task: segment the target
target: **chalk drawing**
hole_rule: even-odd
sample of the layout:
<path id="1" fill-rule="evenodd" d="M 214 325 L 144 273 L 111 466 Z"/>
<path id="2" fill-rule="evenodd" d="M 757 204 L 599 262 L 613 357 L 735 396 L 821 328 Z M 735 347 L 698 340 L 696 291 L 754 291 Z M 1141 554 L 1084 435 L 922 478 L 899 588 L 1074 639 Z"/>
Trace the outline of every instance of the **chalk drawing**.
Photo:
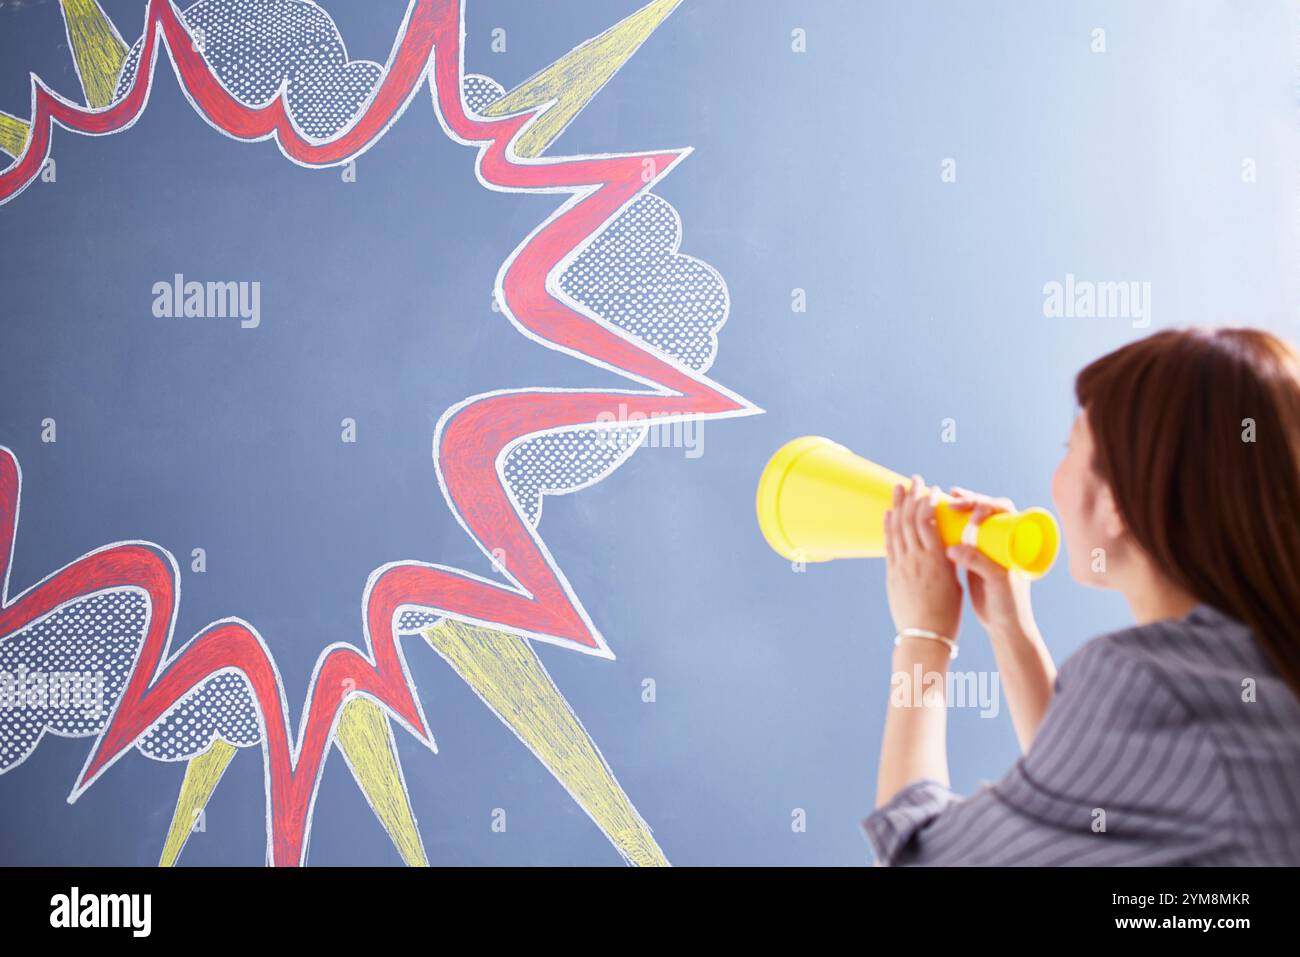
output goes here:
<path id="1" fill-rule="evenodd" d="M 508 92 L 488 76 L 464 73 L 464 6 L 456 0 L 410 0 L 386 64 L 351 59 L 331 17 L 309 0 L 199 0 L 183 11 L 162 0 L 148 0 L 142 33 L 129 48 L 95 0 L 61 0 L 83 102 L 72 102 L 33 76 L 29 121 L 0 112 L 0 146 L 14 161 L 0 172 L 0 205 L 14 200 L 41 174 L 56 129 L 103 136 L 129 130 L 146 109 L 162 51 L 190 105 L 217 132 L 243 142 L 273 141 L 289 161 L 311 169 L 343 165 L 364 154 L 405 114 L 426 82 L 437 122 L 455 143 L 476 148 L 475 177 L 487 190 L 566 194 L 560 206 L 505 256 L 493 292 L 507 321 L 532 341 L 629 380 L 633 389 L 502 389 L 467 398 L 442 414 L 433 437 L 433 473 L 454 516 L 504 581 L 433 563 L 397 561 L 373 570 L 364 586 L 362 645 L 336 643 L 321 650 L 294 735 L 281 676 L 262 636 L 236 616 L 214 621 L 173 651 L 181 575 L 171 553 L 146 541 L 122 541 L 83 555 L 11 599 L 8 588 L 21 497 L 21 471 L 14 453 L 0 446 L 0 652 L 59 671 L 106 659 L 103 714 L 46 707 L 22 728 L 0 721 L 0 775 L 20 765 L 45 733 L 96 738 L 69 798 L 73 802 L 129 751 L 188 765 L 160 861 L 174 864 L 212 792 L 239 749 L 258 746 L 263 755 L 268 864 L 305 864 L 314 803 L 328 749 L 335 744 L 405 863 L 428 864 L 392 736 L 393 721 L 434 753 L 437 749 L 402 652 L 400 635 L 418 633 L 563 785 L 629 864 L 667 864 L 664 854 L 529 643 L 537 640 L 603 659 L 614 655 L 539 534 L 543 496 L 573 493 L 605 477 L 642 446 L 647 425 L 756 414 L 759 408 L 707 377 L 729 309 L 726 285 L 711 267 L 680 252 L 681 217 L 651 189 L 690 153 L 690 147 L 624 154 L 544 155 L 560 133 L 681 1 L 655 0 Z M 615 410 L 637 424 L 610 429 Z"/>

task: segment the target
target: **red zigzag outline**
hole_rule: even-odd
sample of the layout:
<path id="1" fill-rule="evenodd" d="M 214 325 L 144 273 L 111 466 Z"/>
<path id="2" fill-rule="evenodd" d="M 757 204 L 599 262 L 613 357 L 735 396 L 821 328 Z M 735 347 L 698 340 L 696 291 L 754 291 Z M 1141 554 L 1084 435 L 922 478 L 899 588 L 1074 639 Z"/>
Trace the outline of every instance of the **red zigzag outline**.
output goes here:
<path id="1" fill-rule="evenodd" d="M 176 6 L 161 0 L 148 0 L 141 66 L 124 97 L 99 111 L 64 100 L 33 75 L 32 137 L 17 162 L 0 175 L 0 203 L 9 201 L 35 180 L 49 153 L 53 124 L 93 136 L 114 133 L 134 125 L 147 103 L 160 43 L 168 52 L 181 88 L 196 110 L 219 131 L 246 142 L 274 138 L 285 155 L 305 167 L 339 165 L 365 152 L 400 115 L 428 76 L 438 119 L 449 136 L 465 145 L 480 145 L 476 174 L 486 187 L 509 191 L 569 191 L 575 195 L 521 244 L 498 272 L 496 291 L 504 313 L 521 332 L 540 343 L 649 386 L 652 391 L 520 389 L 475 396 L 446 411 L 437 427 L 433 455 L 439 482 L 454 514 L 485 555 L 504 555 L 509 587 L 456 569 L 416 562 L 394 562 L 371 573 L 364 596 L 363 632 L 373 659 L 342 643 L 323 650 L 309 691 L 296 747 L 291 746 L 286 697 L 271 655 L 255 629 L 236 618 L 215 622 L 166 660 L 176 613 L 177 571 L 168 554 L 146 542 L 115 545 L 83 557 L 34 587 L 0 609 L 0 638 L 70 601 L 110 587 L 138 586 L 150 598 L 150 618 L 137 666 L 69 799 L 75 800 L 179 699 L 208 677 L 224 671 L 241 671 L 252 685 L 263 721 L 269 858 L 273 864 L 302 864 L 320 772 L 341 706 L 351 695 L 369 696 L 429 747 L 434 744 L 393 632 L 393 620 L 404 608 L 418 608 L 598 655 L 613 657 L 536 531 L 524 520 L 504 485 L 499 466 L 512 447 L 531 435 L 574 428 L 606 428 L 614 410 L 660 420 L 746 415 L 762 411 L 711 380 L 568 303 L 549 281 L 601 228 L 689 154 L 690 150 L 519 161 L 510 144 L 541 108 L 486 122 L 466 114 L 463 99 L 463 9 L 459 0 L 412 0 L 380 85 L 363 114 L 330 140 L 313 139 L 296 128 L 280 95 L 263 107 L 249 108 L 227 92 L 194 49 Z M 19 470 L 11 452 L 0 450 L 0 556 L 7 574 L 18 514 Z"/>

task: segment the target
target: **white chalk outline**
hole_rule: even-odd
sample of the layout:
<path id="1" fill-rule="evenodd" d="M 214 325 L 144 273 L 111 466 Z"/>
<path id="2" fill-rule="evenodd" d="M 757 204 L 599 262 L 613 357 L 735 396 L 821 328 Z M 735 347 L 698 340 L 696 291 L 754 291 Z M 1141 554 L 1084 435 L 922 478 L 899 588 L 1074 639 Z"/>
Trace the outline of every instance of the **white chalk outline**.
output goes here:
<path id="1" fill-rule="evenodd" d="M 453 515 L 469 537 L 495 567 L 499 567 L 490 549 L 470 529 L 451 498 L 444 479 L 438 453 L 443 428 L 452 417 L 470 404 L 500 395 L 549 393 L 648 396 L 680 397 L 681 393 L 599 359 L 538 336 L 524 326 L 511 309 L 504 294 L 504 276 L 520 253 L 544 228 L 605 185 L 530 187 L 498 186 L 487 181 L 482 174 L 482 162 L 492 140 L 463 140 L 449 127 L 441 111 L 436 84 L 436 49 L 432 49 L 421 78 L 415 82 L 406 97 L 379 131 L 356 151 L 330 163 L 315 163 L 298 160 L 286 152 L 276 129 L 259 137 L 238 137 L 223 131 L 211 121 L 182 81 L 175 57 L 160 23 L 155 25 L 155 41 L 145 80 L 145 90 L 140 107 L 129 121 L 119 128 L 100 133 L 71 130 L 51 115 L 49 122 L 70 131 L 94 136 L 111 135 L 132 128 L 146 110 L 155 80 L 159 48 L 166 49 L 182 94 L 202 119 L 224 136 L 239 142 L 259 142 L 272 138 L 284 156 L 297 165 L 307 168 L 327 168 L 349 164 L 373 147 L 405 112 L 420 87 L 428 83 L 435 114 L 447 137 L 462 146 L 480 145 L 474 164 L 475 176 L 486 189 L 501 192 L 540 193 L 570 193 L 569 198 L 525 236 L 499 267 L 493 289 L 501 310 L 520 333 L 538 344 L 647 387 L 649 391 L 610 388 L 588 389 L 541 387 L 494 390 L 469 397 L 446 410 L 434 428 L 433 459 L 438 484 Z M 508 116 L 532 113 L 532 117 L 520 127 L 505 145 L 505 156 L 514 165 L 550 165 L 577 161 L 622 158 L 646 158 L 656 153 L 675 152 L 675 157 L 664 166 L 656 168 L 654 177 L 647 181 L 595 228 L 553 267 L 545 281 L 546 291 L 556 300 L 620 338 L 653 355 L 685 377 L 730 400 L 737 405 L 737 409 L 712 413 L 680 413 L 650 417 L 646 424 L 667 424 L 680 421 L 729 418 L 760 414 L 763 410 L 726 387 L 707 378 L 704 373 L 711 365 L 717 353 L 717 334 L 730 316 L 730 291 L 719 273 L 709 263 L 690 257 L 718 275 L 724 296 L 723 318 L 713 330 L 714 348 L 709 363 L 698 370 L 692 369 L 679 359 L 606 320 L 563 292 L 558 282 L 573 260 L 627 210 L 630 205 L 652 190 L 655 185 L 693 152 L 693 146 L 629 153 L 605 153 L 577 154 L 560 158 L 538 157 L 520 157 L 515 151 L 515 141 L 559 100 L 554 99 L 538 106 L 532 106 Z M 475 625 L 500 630 L 600 657 L 613 659 L 614 655 L 595 626 L 557 562 L 535 528 L 527 520 L 504 474 L 504 459 L 523 441 L 543 435 L 590 429 L 608 430 L 609 422 L 598 421 L 539 430 L 519 437 L 507 444 L 496 457 L 495 470 L 502 489 L 516 510 L 525 532 L 530 535 L 597 647 L 591 648 L 567 638 L 513 628 L 425 605 L 401 605 L 394 608 L 391 622 L 394 650 L 412 696 L 422 728 L 413 727 L 383 702 L 364 692 L 351 692 L 343 696 L 332 718 L 328 740 L 332 740 L 344 706 L 354 697 L 369 698 L 418 738 L 426 739 L 431 750 L 438 751 L 417 690 L 411 679 L 396 623 L 405 610 L 430 611 Z M 328 654 L 337 649 L 350 649 L 374 667 L 373 646 L 366 614 L 371 591 L 378 578 L 389 569 L 399 566 L 436 569 L 532 599 L 533 597 L 506 568 L 499 570 L 511 585 L 504 585 L 463 570 L 444 565 L 414 561 L 390 562 L 372 571 L 367 581 L 362 606 L 364 650 L 345 642 L 335 642 L 322 649 L 313 670 L 296 735 L 289 717 L 289 707 L 278 665 L 261 635 L 251 624 L 237 617 L 228 617 L 209 623 L 180 648 L 170 655 L 181 594 L 179 569 L 169 550 L 148 542 L 118 542 L 95 550 L 86 555 L 125 544 L 142 544 L 162 552 L 176 571 L 174 604 L 159 662 L 148 686 L 153 687 L 157 680 L 194 641 L 214 627 L 225 624 L 237 624 L 247 629 L 261 647 L 275 678 L 287 733 L 291 765 L 297 770 L 306 722 L 315 693 L 321 667 Z M 270 756 L 266 733 L 266 718 L 256 696 L 263 754 L 268 864 L 271 860 L 274 840 L 272 817 Z M 314 145 L 331 142 L 348 134 L 366 113 L 382 85 L 381 78 L 349 123 L 328 137 L 313 137 L 301 129 L 289 110 L 285 99 L 285 116 L 296 135 Z M 309 848 L 315 802 L 329 752 L 326 747 L 310 791 L 300 863 L 305 861 Z M 461 109 L 469 116 L 478 114 L 468 109 L 464 92 L 465 3 L 458 0 L 459 37 L 458 50 L 458 75 L 462 81 L 457 91 Z M 31 113 L 35 117 L 38 89 L 71 108 L 82 110 L 86 108 L 63 97 L 48 87 L 36 74 L 31 73 Z M 416 0 L 410 0 L 383 71 L 387 77 L 408 30 Z M 135 748 L 124 748 L 67 796 L 71 804 L 125 754 Z M 189 33 L 189 26 L 173 0 L 167 0 L 179 23 Z M 234 666 L 213 672 L 208 678 L 229 672 L 243 674 L 242 670 Z M 286 97 L 288 82 L 286 77 L 273 97 Z M 21 194 L 29 186 L 29 182 L 1 201 L 0 205 Z M 121 700 L 115 703 L 104 728 L 110 727 Z M 35 137 L 30 137 L 21 157 L 15 158 L 15 164 L 25 158 Z M 83 777 L 98 747 L 98 743 L 82 768 Z M 53 138 L 49 135 L 44 160 L 51 155 Z M 588 487 L 611 472 L 612 468 L 581 487 Z M 215 80 L 235 99 L 234 95 L 212 70 Z M 612 74 L 592 94 L 593 99 L 612 78 Z M 148 621 L 152 621 L 152 607 L 146 596 L 146 604 L 150 605 Z M 680 224 L 681 214 L 669 203 Z M 42 581 L 67 569 L 67 564 Z M 113 108 L 111 104 L 93 112 L 101 112 Z M 6 572 L 6 592 L 12 562 Z M 16 510 L 14 544 L 17 538 L 17 514 Z M 299 0 L 318 7 L 313 0 Z M 572 117 L 557 133 L 566 129 Z M 149 23 L 147 6 L 145 26 Z M 137 71 L 145 64 L 137 63 Z"/>

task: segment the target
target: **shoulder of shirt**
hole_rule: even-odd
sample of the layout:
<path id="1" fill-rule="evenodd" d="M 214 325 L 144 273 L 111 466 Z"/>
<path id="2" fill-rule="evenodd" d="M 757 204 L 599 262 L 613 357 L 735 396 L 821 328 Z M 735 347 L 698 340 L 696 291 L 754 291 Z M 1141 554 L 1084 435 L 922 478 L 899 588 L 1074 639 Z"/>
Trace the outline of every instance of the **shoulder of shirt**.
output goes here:
<path id="1" fill-rule="evenodd" d="M 1093 638 L 1066 659 L 1060 670 L 1058 688 L 1068 688 L 1072 683 L 1113 680 L 1120 672 L 1159 683 L 1175 698 L 1187 703 L 1179 689 L 1187 687 L 1188 679 L 1229 679 L 1236 683 L 1242 674 L 1268 674 L 1274 669 L 1246 625 L 1210 606 L 1201 604 L 1181 619 L 1167 619 L 1112 631 Z"/>

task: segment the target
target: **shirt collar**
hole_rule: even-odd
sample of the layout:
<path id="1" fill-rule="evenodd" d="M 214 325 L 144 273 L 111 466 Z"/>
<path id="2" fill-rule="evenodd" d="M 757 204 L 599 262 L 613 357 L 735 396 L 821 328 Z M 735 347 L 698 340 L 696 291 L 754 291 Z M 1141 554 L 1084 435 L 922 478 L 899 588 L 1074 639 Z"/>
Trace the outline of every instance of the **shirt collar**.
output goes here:
<path id="1" fill-rule="evenodd" d="M 1184 618 L 1186 622 L 1213 625 L 1220 625 L 1230 623 L 1239 624 L 1234 618 L 1207 603 L 1200 603 L 1191 610 Z"/>

